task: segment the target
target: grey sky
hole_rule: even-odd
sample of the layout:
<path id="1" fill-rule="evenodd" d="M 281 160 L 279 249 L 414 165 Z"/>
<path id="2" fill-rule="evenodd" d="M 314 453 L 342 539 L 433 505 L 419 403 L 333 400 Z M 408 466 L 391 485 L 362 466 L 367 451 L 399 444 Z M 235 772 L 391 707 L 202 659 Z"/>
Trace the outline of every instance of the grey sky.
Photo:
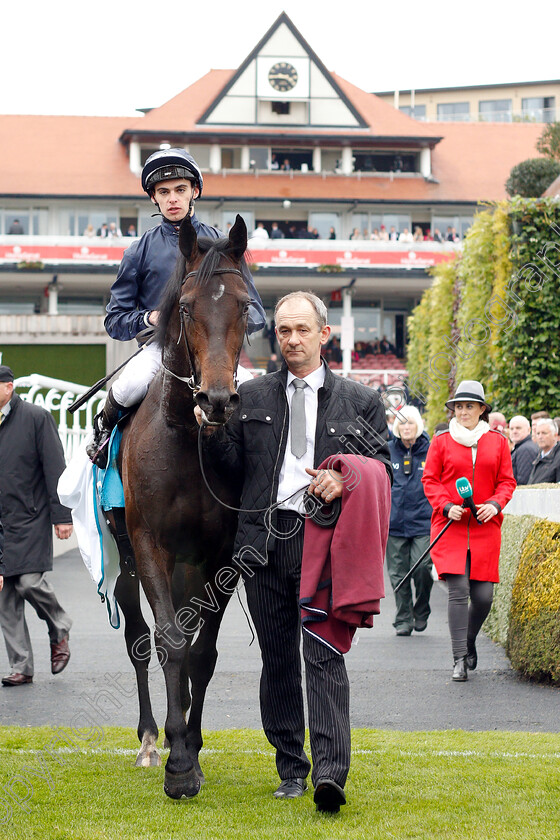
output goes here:
<path id="1" fill-rule="evenodd" d="M 136 108 L 159 106 L 213 68 L 236 69 L 283 10 L 327 67 L 360 87 L 370 91 L 553 79 L 560 77 L 554 38 L 560 21 L 560 6 L 557 1 L 534 2 L 518 13 L 512 3 L 472 0 L 468 3 L 379 2 L 364 0 L 336 4 L 283 0 L 211 0 L 207 4 L 190 0 L 164 4 L 148 0 L 111 0 L 102 4 L 77 0 L 29 0 L 25 3 L 3 3 L 1 22 L 3 35 L 0 56 L 0 113 L 24 113 L 122 115 L 133 114 Z"/>

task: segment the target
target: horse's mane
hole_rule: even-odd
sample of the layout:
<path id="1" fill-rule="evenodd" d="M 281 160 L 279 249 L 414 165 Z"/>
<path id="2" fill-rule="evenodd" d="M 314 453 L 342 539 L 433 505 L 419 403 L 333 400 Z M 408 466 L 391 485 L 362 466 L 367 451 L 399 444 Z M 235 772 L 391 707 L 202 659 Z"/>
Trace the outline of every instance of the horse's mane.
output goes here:
<path id="1" fill-rule="evenodd" d="M 170 320 L 175 309 L 186 274 L 187 264 L 186 258 L 179 252 L 176 266 L 172 275 L 164 288 L 158 305 L 159 317 L 156 333 L 158 343 L 163 346 Z M 205 255 L 197 270 L 197 274 L 193 281 L 194 285 L 198 287 L 204 287 L 219 265 L 222 256 L 231 256 L 237 265 L 237 257 L 233 257 L 235 247 L 226 236 L 216 239 L 208 237 L 199 237 L 197 240 L 198 250 Z M 240 259 L 240 270 L 246 265 L 245 256 Z"/>

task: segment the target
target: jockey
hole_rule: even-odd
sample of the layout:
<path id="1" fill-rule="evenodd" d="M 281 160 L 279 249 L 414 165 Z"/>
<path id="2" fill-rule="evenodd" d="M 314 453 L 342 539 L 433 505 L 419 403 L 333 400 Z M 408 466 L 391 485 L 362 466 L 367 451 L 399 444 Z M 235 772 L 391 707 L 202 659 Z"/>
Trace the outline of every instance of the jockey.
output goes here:
<path id="1" fill-rule="evenodd" d="M 134 339 L 142 330 L 157 325 L 159 313 L 157 307 L 161 294 L 174 269 L 178 254 L 178 234 L 181 221 L 189 214 L 197 235 L 215 239 L 223 235 L 220 231 L 199 221 L 194 213 L 194 202 L 203 192 L 203 178 L 197 163 L 191 155 L 181 148 L 156 151 L 147 160 L 142 171 L 142 186 L 163 217 L 161 224 L 146 232 L 125 251 L 116 279 L 111 288 L 111 297 L 106 309 L 105 328 L 112 338 L 123 341 Z M 94 419 L 94 439 L 86 448 L 91 460 L 102 468 L 106 466 L 106 448 L 99 449 L 107 439 L 124 409 L 136 404 L 143 399 L 153 378 L 161 365 L 161 347 L 153 343 L 148 345 L 128 363 L 109 391 L 103 411 Z M 243 274 L 251 300 L 248 327 L 249 334 L 262 329 L 266 322 L 263 306 L 248 269 L 244 267 Z"/>

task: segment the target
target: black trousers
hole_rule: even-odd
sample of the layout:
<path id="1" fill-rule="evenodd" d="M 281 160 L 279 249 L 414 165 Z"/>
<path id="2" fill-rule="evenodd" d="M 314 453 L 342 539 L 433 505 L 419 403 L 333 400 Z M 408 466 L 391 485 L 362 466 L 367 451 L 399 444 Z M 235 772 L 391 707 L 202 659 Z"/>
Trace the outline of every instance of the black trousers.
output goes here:
<path id="1" fill-rule="evenodd" d="M 280 778 L 306 778 L 311 765 L 304 749 L 305 725 L 300 648 L 301 636 L 300 609 L 298 605 L 303 536 L 303 519 L 294 513 L 280 511 L 277 531 L 288 535 L 299 526 L 297 533 L 287 539 L 276 539 L 276 551 L 270 554 L 268 566 L 256 569 L 253 575 L 245 577 L 248 605 L 256 630 L 263 662 L 260 686 L 260 703 L 263 728 L 269 741 L 276 749 L 276 763 Z M 303 641 L 311 752 L 313 762 L 312 781 L 315 785 L 319 778 L 329 778 L 344 787 L 350 763 L 349 684 L 343 657 L 304 632 Z"/>

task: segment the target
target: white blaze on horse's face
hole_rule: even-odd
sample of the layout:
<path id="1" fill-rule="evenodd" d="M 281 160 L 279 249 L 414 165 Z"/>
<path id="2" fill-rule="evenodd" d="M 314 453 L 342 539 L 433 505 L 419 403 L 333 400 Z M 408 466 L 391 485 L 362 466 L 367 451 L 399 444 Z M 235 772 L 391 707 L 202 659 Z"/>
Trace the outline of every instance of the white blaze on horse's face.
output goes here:
<path id="1" fill-rule="evenodd" d="M 214 301 L 218 301 L 222 296 L 224 292 L 225 288 L 224 284 L 220 284 L 217 290 L 212 294 L 212 298 Z"/>

